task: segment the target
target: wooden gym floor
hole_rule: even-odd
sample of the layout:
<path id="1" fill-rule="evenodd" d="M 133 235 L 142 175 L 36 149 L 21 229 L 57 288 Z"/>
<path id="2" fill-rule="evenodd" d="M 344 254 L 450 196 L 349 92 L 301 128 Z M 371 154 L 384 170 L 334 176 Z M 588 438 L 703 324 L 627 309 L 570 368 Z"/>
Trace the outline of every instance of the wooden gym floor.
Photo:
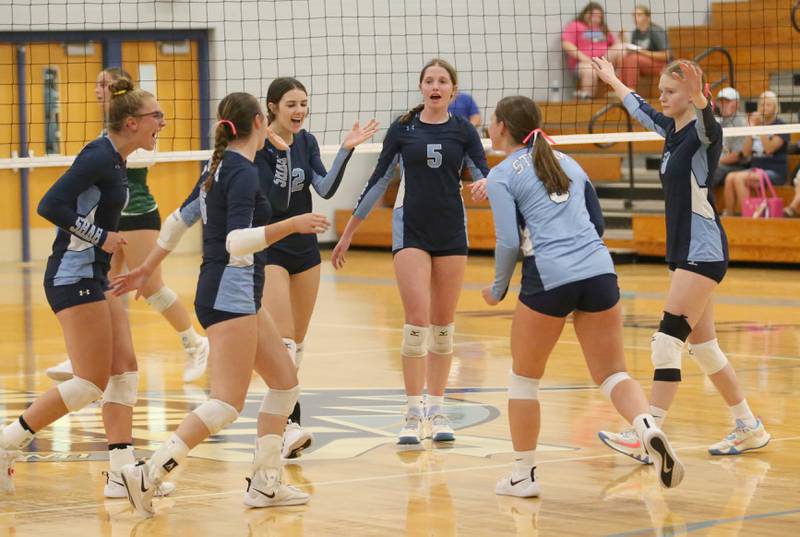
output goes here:
<path id="1" fill-rule="evenodd" d="M 352 252 L 345 270 L 335 274 L 324 256 L 322 283 L 301 372 L 303 423 L 317 435 L 314 448 L 286 468 L 288 480 L 313 492 L 312 502 L 304 507 L 246 510 L 241 503 L 255 431 L 255 415 L 265 387 L 256 379 L 240 421 L 198 448 L 176 480 L 179 488 L 170 498 L 156 501 L 158 516 L 145 522 L 132 512 L 126 500 L 103 500 L 102 491 L 106 452 L 97 406 L 63 419 L 41 433 L 17 468 L 17 493 L 0 497 L 0 536 L 67 536 L 376 535 L 687 535 L 796 535 L 800 522 L 800 283 L 797 270 L 732 268 L 717 295 L 719 340 L 735 365 L 754 411 L 762 417 L 774 439 L 764 451 L 728 458 L 711 458 L 704 449 L 730 431 L 730 418 L 722 401 L 689 358 L 684 359 L 685 380 L 665 426 L 688 470 L 680 488 L 665 492 L 659 488 L 652 470 L 605 448 L 595 436 L 599 428 L 621 429 L 623 423 L 589 380 L 572 327 L 568 325 L 552 356 L 541 392 L 543 424 L 537 474 L 544 490 L 541 500 L 496 497 L 493 483 L 508 470 L 511 447 L 506 417 L 506 378 L 510 363 L 508 336 L 515 292 L 495 309 L 484 306 L 478 291 L 493 278 L 491 257 L 471 257 L 456 319 L 456 348 L 448 410 L 458 434 L 454 446 L 423 445 L 417 449 L 400 449 L 394 443 L 403 404 L 399 343 L 403 318 L 388 252 Z M 45 302 L 41 284 L 43 264 L 0 266 L 0 414 L 4 422 L 19 414 L 35 395 L 52 385 L 42 371 L 65 357 L 59 324 Z M 205 382 L 183 386 L 180 344 L 166 322 L 141 302 L 131 303 L 130 315 L 141 372 L 139 403 L 135 411 L 134 436 L 140 457 L 149 453 L 205 395 Z M 619 265 L 620 284 L 624 295 L 626 350 L 630 372 L 650 388 L 649 339 L 660 317 L 667 279 L 664 265 Z M 168 260 L 164 279 L 190 305 L 199 261 L 189 255 Z"/>

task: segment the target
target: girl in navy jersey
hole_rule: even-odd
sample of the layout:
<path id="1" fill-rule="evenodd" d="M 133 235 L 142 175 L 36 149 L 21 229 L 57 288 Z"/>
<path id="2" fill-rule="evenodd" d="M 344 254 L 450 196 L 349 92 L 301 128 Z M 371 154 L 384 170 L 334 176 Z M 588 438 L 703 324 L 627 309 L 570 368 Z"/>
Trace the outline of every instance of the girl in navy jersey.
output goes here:
<path id="1" fill-rule="evenodd" d="M 333 267 L 341 269 L 355 230 L 382 196 L 393 176 L 398 162 L 402 170 L 402 180 L 393 212 L 393 242 L 394 266 L 405 315 L 402 348 L 404 380 L 407 397 L 405 424 L 398 436 L 399 444 L 416 444 L 428 434 L 435 441 L 454 441 L 454 433 L 443 410 L 444 394 L 452 360 L 454 317 L 464 273 L 468 248 L 465 210 L 461 194 L 461 174 L 464 166 L 469 167 L 474 181 L 472 188 L 473 199 L 485 199 L 485 176 L 489 172 L 479 134 L 467 120 L 448 114 L 448 106 L 457 90 L 457 74 L 451 64 L 435 58 L 423 68 L 418 82 L 424 101 L 393 123 L 387 132 L 378 162 L 332 255 Z M 423 405 L 422 396 L 426 383 L 428 388 L 427 405 Z"/>
<path id="2" fill-rule="evenodd" d="M 535 476 L 535 454 L 540 427 L 539 384 L 551 351 L 557 342 L 570 312 L 592 378 L 620 412 L 634 427 L 638 436 L 659 461 L 659 476 L 663 487 L 676 487 L 683 477 L 683 467 L 649 411 L 647 401 L 641 388 L 626 372 L 623 348 L 622 317 L 617 280 L 610 254 L 602 241 L 603 219 L 596 193 L 587 175 L 573 159 L 550 148 L 547 137 L 541 130 L 541 113 L 535 102 L 527 97 L 506 97 L 498 103 L 488 128 L 493 148 L 509 156 L 489 172 L 488 190 L 496 231 L 495 265 L 496 275 L 494 284 L 484 289 L 483 296 L 488 305 L 496 305 L 505 297 L 521 246 L 524 254 L 521 289 L 511 331 L 512 368 L 509 378 L 509 418 L 516 459 L 511 475 L 497 482 L 496 494 L 524 497 L 538 496 L 540 492 Z"/>
<path id="3" fill-rule="evenodd" d="M 267 94 L 267 112 L 271 128 L 279 137 L 290 142 L 290 174 L 291 197 L 287 205 L 282 182 L 274 177 L 282 172 L 277 149 L 268 139 L 256 157 L 262 186 L 274 208 L 271 223 L 312 212 L 311 186 L 323 199 L 330 199 L 337 191 L 354 148 L 372 137 L 377 131 L 379 123 L 373 119 L 362 128 L 358 122 L 347 133 L 329 171 L 322 163 L 319 146 L 315 137 L 302 127 L 308 114 L 309 100 L 306 88 L 295 78 L 284 77 L 273 80 Z M 266 309 L 275 321 L 287 347 L 299 369 L 304 351 L 304 342 L 317 297 L 320 278 L 320 255 L 317 237 L 311 234 L 292 234 L 272 244 L 266 251 L 266 278 L 269 283 L 265 288 L 264 301 Z M 300 405 L 298 401 L 289 419 L 284 439 L 283 454 L 284 458 L 294 458 L 312 443 L 313 435 L 300 427 Z"/>
<path id="4" fill-rule="evenodd" d="M 134 462 L 131 433 L 132 411 L 136 401 L 138 377 L 127 315 L 120 300 L 106 300 L 107 280 L 111 255 L 125 244 L 125 240 L 117 230 L 121 212 L 128 198 L 125 160 L 136 149 L 153 150 L 159 131 L 165 126 L 164 115 L 152 94 L 133 87 L 129 80 L 123 78 L 111 86 L 108 132 L 85 146 L 71 166 L 46 192 L 38 207 L 39 214 L 59 227 L 46 268 L 44 283 L 46 297 L 62 328 L 68 353 L 74 364 L 74 376 L 43 394 L 15 420 L 0 431 L 0 489 L 11 489 L 12 464 L 19 451 L 31 442 L 35 433 L 67 413 L 78 410 L 102 397 L 102 413 L 109 444 L 112 470 L 119 461 Z"/>
<path id="5" fill-rule="evenodd" d="M 728 436 L 707 449 L 713 455 L 732 455 L 766 446 L 770 438 L 763 425 L 752 413 L 731 365 L 718 345 L 713 318 L 713 294 L 726 273 L 728 262 L 727 240 L 719 218 L 715 213 L 709 182 L 718 164 L 722 145 L 722 129 L 714 117 L 711 103 L 706 96 L 705 77 L 698 64 L 683 60 L 671 62 L 662 73 L 659 84 L 662 113 L 658 112 L 617 78 L 612 65 L 603 58 L 594 58 L 595 68 L 601 80 L 609 84 L 631 114 L 645 126 L 665 138 L 660 175 L 665 197 L 666 239 L 666 259 L 672 277 L 661 322 L 652 339 L 651 356 L 655 368 L 650 412 L 661 424 L 676 394 L 681 378 L 681 353 L 688 337 L 690 354 L 722 395 L 734 418 L 735 428 Z M 612 433 L 602 431 L 599 438 L 610 447 L 645 463 L 650 461 L 632 432 Z"/>
<path id="6" fill-rule="evenodd" d="M 152 503 L 153 491 L 167 474 L 183 463 L 190 449 L 236 420 L 243 407 L 253 369 L 263 378 L 269 387 L 259 412 L 256 451 L 243 502 L 250 507 L 261 507 L 304 504 L 310 495 L 282 483 L 280 456 L 283 432 L 300 390 L 294 366 L 271 319 L 261 306 L 264 279 L 265 247 L 292 233 L 318 233 L 328 229 L 328 221 L 320 215 L 307 214 L 268 225 L 272 211 L 259 183 L 258 171 L 252 160 L 270 133 L 262 108 L 253 96 L 245 93 L 232 93 L 219 104 L 213 156 L 197 188 L 177 216 L 191 213 L 189 206 L 198 198 L 196 208 L 203 220 L 203 259 L 195 299 L 196 313 L 210 340 L 210 398 L 185 418 L 174 433 L 144 464 L 125 466 L 122 471 L 129 499 L 136 510 L 148 517 L 154 513 Z M 114 282 L 120 293 L 131 287 L 141 289 L 147 279 L 144 269 L 138 269 Z M 151 256 L 165 256 L 172 241 L 169 236 L 177 222 L 170 222 L 159 246 L 161 254 L 151 252 Z M 273 136 L 272 142 L 287 151 L 286 145 Z"/>
<path id="7" fill-rule="evenodd" d="M 126 241 L 125 245 L 117 251 L 111 260 L 110 277 L 122 272 L 125 266 L 134 267 L 139 265 L 155 244 L 161 224 L 161 219 L 156 201 L 150 191 L 147 183 L 148 167 L 153 165 L 155 152 L 139 150 L 131 156 L 140 157 L 126 167 L 129 189 L 129 200 L 120 217 L 119 229 Z M 183 376 L 185 383 L 197 380 L 206 370 L 208 347 L 207 338 L 199 336 L 195 330 L 189 313 L 176 294 L 164 284 L 159 270 L 150 279 L 143 292 L 148 304 L 165 318 L 179 335 L 186 355 L 186 363 Z M 133 80 L 128 72 L 118 67 L 109 67 L 99 73 L 95 85 L 95 95 L 103 110 L 104 123 L 106 123 L 111 99 L 110 84 L 122 78 Z M 73 373 L 71 363 L 69 359 L 47 369 L 46 373 L 49 377 L 60 381 L 69 379 Z"/>

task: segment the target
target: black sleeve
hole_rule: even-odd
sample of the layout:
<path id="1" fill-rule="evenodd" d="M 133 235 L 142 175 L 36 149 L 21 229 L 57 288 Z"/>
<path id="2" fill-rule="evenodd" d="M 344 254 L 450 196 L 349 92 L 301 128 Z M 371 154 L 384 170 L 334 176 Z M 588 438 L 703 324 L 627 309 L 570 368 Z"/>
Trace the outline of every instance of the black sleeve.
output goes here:
<path id="1" fill-rule="evenodd" d="M 597 194 L 591 182 L 587 179 L 585 186 L 585 201 L 587 210 L 591 221 L 595 227 L 599 237 L 602 237 L 604 233 L 604 220 L 601 208 Z"/>
<path id="2" fill-rule="evenodd" d="M 277 212 L 284 212 L 288 210 L 291 197 L 291 169 L 290 152 L 277 151 L 277 158 L 272 158 L 266 148 L 257 152 L 254 162 L 258 170 L 259 183 L 272 208 Z"/>
<path id="3" fill-rule="evenodd" d="M 235 173 L 230 179 L 227 185 L 226 197 L 227 211 L 226 234 L 237 229 L 245 229 L 252 226 L 252 221 L 255 208 L 256 198 L 259 189 L 258 180 L 255 174 L 243 169 Z"/>
<path id="4" fill-rule="evenodd" d="M 115 165 L 101 151 L 93 147 L 87 147 L 78 155 L 70 168 L 50 187 L 41 200 L 37 209 L 38 214 L 55 225 L 85 241 L 99 247 L 106 241 L 107 231 L 95 225 L 83 215 L 78 214 L 75 209 L 79 195 L 97 183 Z"/>

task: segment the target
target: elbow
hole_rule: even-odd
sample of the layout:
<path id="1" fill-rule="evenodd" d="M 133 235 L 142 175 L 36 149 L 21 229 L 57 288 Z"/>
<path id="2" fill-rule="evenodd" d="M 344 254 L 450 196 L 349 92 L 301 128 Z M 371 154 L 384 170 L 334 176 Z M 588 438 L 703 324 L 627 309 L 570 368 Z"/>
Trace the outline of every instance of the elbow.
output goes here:
<path id="1" fill-rule="evenodd" d="M 229 232 L 226 238 L 226 249 L 230 255 L 237 257 L 245 256 L 264 249 L 267 245 L 265 230 L 263 226 L 256 228 L 235 229 Z"/>
<path id="2" fill-rule="evenodd" d="M 48 201 L 45 196 L 39 203 L 37 207 L 37 214 L 43 218 L 51 222 L 53 221 L 53 209 L 54 205 Z"/>

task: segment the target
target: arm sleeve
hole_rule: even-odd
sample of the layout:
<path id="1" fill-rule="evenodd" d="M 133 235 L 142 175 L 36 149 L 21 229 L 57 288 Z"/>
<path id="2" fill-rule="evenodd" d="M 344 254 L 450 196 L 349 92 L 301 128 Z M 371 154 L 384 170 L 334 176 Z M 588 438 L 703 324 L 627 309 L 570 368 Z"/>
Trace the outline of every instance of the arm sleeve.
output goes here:
<path id="1" fill-rule="evenodd" d="M 604 220 L 601 208 L 597 194 L 591 182 L 587 179 L 585 185 L 585 202 L 589 217 L 597 232 L 598 236 L 602 238 L 604 231 Z"/>
<path id="2" fill-rule="evenodd" d="M 465 121 L 467 140 L 465 163 L 469 170 L 474 181 L 488 177 L 489 169 L 484 148 L 477 130 L 472 125 Z"/>
<path id="3" fill-rule="evenodd" d="M 353 150 L 348 150 L 343 147 L 340 148 L 329 171 L 326 170 L 321 160 L 319 146 L 314 138 L 311 153 L 311 167 L 313 172 L 312 183 L 313 187 L 322 198 L 327 199 L 331 199 L 338 189 L 342 180 L 346 166 L 353 153 Z"/>
<path id="4" fill-rule="evenodd" d="M 398 154 L 400 149 L 399 140 L 399 126 L 396 122 L 390 127 L 384 140 L 382 149 L 375 169 L 360 196 L 353 213 L 357 218 L 366 218 L 378 199 L 382 196 L 393 176 L 394 170 L 400 159 Z"/>
<path id="5" fill-rule="evenodd" d="M 514 271 L 519 253 L 520 241 L 516 218 L 517 213 L 516 206 L 513 196 L 505 183 L 498 179 L 497 175 L 494 171 L 488 182 L 488 196 L 492 210 L 495 229 L 496 242 L 495 251 L 495 278 L 492 288 L 492 294 L 496 299 L 501 300 L 505 297 Z"/>
<path id="6" fill-rule="evenodd" d="M 94 185 L 105 173 L 105 168 L 113 169 L 114 164 L 103 156 L 94 148 L 87 148 L 79 155 L 68 170 L 50 187 L 41 200 L 37 209 L 38 214 L 55 225 L 81 239 L 99 247 L 106 241 L 107 231 L 97 226 L 85 215 L 79 215 L 75 209 L 79 195 Z"/>
<path id="7" fill-rule="evenodd" d="M 201 219 L 201 211 L 200 190 L 207 176 L 208 163 L 200 178 L 189 195 L 184 201 L 181 206 L 168 216 L 162 224 L 157 241 L 157 245 L 165 250 L 171 251 L 176 248 L 186 231 Z"/>
<path id="8" fill-rule="evenodd" d="M 706 107 L 702 109 L 695 109 L 697 117 L 695 125 L 699 138 L 704 145 L 711 145 L 722 141 L 722 127 L 717 121 L 714 115 L 710 99 L 709 99 Z"/>
<path id="9" fill-rule="evenodd" d="M 226 231 L 229 235 L 232 230 L 250 228 L 252 224 L 252 220 L 255 208 L 256 195 L 258 190 L 258 180 L 255 173 L 251 174 L 248 170 L 242 170 L 234 174 L 230 179 L 227 185 L 226 198 L 227 212 Z"/>
<path id="10" fill-rule="evenodd" d="M 662 136 L 666 136 L 666 132 L 672 124 L 673 120 L 658 112 L 651 106 L 640 96 L 633 91 L 624 98 L 623 104 L 630 114 L 646 128 Z"/>
<path id="11" fill-rule="evenodd" d="M 291 198 L 291 162 L 290 151 L 285 152 L 281 151 L 277 151 L 277 157 L 274 164 L 270 164 L 268 159 L 266 150 L 261 150 L 257 152 L 254 162 L 258 170 L 259 182 L 273 209 L 279 212 L 284 212 L 288 210 Z"/>

